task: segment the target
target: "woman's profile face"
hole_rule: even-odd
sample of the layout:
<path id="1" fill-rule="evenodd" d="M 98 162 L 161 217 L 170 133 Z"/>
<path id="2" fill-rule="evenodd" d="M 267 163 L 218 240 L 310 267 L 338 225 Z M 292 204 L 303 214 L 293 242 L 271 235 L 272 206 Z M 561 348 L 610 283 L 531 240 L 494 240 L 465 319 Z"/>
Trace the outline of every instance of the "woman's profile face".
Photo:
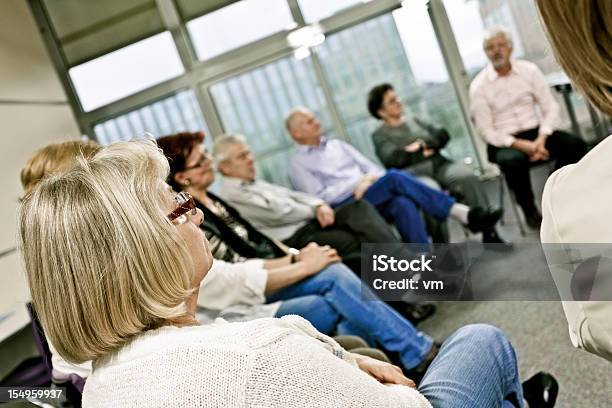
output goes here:
<path id="1" fill-rule="evenodd" d="M 215 176 L 213 166 L 213 161 L 211 156 L 203 145 L 198 145 L 192 149 L 185 162 L 185 168 L 182 172 L 185 180 L 188 180 L 188 184 L 191 188 L 205 190 L 214 182 Z"/>
<path id="2" fill-rule="evenodd" d="M 212 266 L 213 258 L 209 245 L 204 233 L 199 227 L 204 218 L 202 211 L 196 208 L 196 215 L 186 214 L 187 220 L 181 224 L 175 225 L 180 235 L 185 241 L 189 252 L 191 256 L 194 267 L 194 272 L 192 282 L 192 287 L 199 287 L 200 283 Z M 166 206 L 168 213 L 172 212 L 177 206 L 175 198 L 177 193 L 172 190 L 168 185 L 168 197 Z"/>

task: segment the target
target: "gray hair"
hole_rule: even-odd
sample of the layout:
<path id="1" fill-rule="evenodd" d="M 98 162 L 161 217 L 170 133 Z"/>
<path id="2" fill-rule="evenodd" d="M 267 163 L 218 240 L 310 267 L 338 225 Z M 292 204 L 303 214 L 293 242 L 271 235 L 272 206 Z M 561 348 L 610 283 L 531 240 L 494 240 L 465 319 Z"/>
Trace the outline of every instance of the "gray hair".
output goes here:
<path id="1" fill-rule="evenodd" d="M 222 134 L 216 138 L 213 147 L 213 155 L 217 163 L 221 163 L 229 158 L 228 155 L 229 147 L 236 144 L 247 144 L 246 139 L 243 135 L 239 134 Z"/>
<path id="2" fill-rule="evenodd" d="M 285 121 L 285 126 L 288 131 L 291 132 L 291 130 L 297 126 L 297 120 L 299 116 L 310 112 L 311 111 L 307 108 L 303 106 L 299 106 L 292 109 L 287 116 L 287 117 Z"/>
<path id="3" fill-rule="evenodd" d="M 512 36 L 509 30 L 502 26 L 494 26 L 487 29 L 485 36 L 483 40 L 483 49 L 486 49 L 488 42 L 492 39 L 496 37 L 501 36 L 505 39 L 510 47 L 513 48 L 513 43 Z"/>

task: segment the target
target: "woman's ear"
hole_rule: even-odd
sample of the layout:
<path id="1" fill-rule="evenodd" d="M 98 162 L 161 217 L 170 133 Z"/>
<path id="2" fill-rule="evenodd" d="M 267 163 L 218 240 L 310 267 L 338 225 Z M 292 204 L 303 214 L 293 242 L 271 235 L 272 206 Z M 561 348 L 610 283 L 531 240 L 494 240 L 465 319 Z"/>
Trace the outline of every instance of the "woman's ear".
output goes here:
<path id="1" fill-rule="evenodd" d="M 185 172 L 176 172 L 174 176 L 174 181 L 178 184 L 182 186 L 186 186 L 190 184 L 190 180 L 189 179 L 184 173 Z"/>

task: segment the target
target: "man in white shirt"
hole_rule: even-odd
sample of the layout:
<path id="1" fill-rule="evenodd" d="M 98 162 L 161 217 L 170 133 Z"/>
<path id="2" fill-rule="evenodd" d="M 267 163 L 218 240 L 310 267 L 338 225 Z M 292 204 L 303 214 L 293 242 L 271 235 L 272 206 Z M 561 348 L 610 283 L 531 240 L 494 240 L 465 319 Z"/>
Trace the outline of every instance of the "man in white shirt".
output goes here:
<path id="1" fill-rule="evenodd" d="M 510 59 L 513 50 L 511 37 L 506 29 L 494 28 L 488 31 L 483 44 L 484 50 L 491 63 L 476 76 L 470 85 L 470 93 L 472 117 L 480 134 L 488 144 L 488 156 L 490 161 L 499 165 L 505 176 L 509 186 L 514 192 L 518 203 L 522 208 L 529 226 L 535 229 L 540 228 L 541 216 L 536 207 L 529 175 L 530 164 L 543 160 L 556 159 L 556 169 L 576 162 L 586 153 L 587 147 L 584 141 L 570 134 L 555 129 L 559 122 L 559 108 L 542 73 L 536 65 L 527 61 Z"/>

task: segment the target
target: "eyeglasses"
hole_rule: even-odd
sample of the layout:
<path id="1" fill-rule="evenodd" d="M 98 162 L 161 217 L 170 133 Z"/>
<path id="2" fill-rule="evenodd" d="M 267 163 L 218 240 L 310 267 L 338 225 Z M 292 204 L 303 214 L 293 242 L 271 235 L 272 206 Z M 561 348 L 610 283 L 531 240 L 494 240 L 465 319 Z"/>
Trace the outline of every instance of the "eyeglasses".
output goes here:
<path id="1" fill-rule="evenodd" d="M 396 104 L 397 104 L 401 103 L 401 99 L 398 96 L 394 96 L 396 97 L 390 99 L 383 104 L 387 106 L 391 105 Z"/>
<path id="2" fill-rule="evenodd" d="M 199 160 L 194 164 L 190 166 L 185 167 L 184 170 L 185 171 L 202 167 L 208 162 L 212 160 L 210 156 L 207 151 L 204 151 L 203 154 Z"/>
<path id="3" fill-rule="evenodd" d="M 197 209 L 195 201 L 193 197 L 189 193 L 185 192 L 181 192 L 176 195 L 175 200 L 177 203 L 177 208 L 174 210 L 167 216 L 170 221 L 177 225 L 184 224 L 187 220 L 187 215 L 197 215 Z"/>

